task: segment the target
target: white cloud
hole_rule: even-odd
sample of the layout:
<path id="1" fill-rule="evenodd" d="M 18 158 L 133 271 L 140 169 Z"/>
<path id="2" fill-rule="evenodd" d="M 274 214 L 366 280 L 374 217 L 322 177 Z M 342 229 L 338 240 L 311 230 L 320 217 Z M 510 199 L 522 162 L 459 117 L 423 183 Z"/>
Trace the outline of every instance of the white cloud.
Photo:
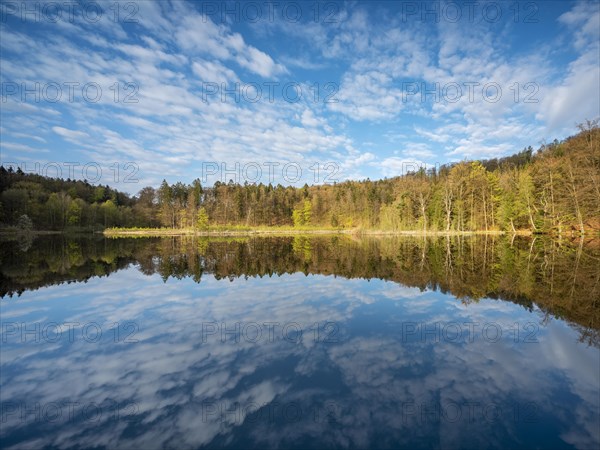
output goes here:
<path id="1" fill-rule="evenodd" d="M 321 119 L 317 119 L 311 109 L 306 108 L 302 113 L 301 118 L 301 123 L 306 127 L 315 127 L 322 126 L 325 122 Z"/>
<path id="2" fill-rule="evenodd" d="M 600 41 L 600 8 L 596 2 L 590 2 L 581 0 L 571 10 L 562 14 L 558 19 L 561 23 L 566 25 L 574 31 L 575 39 L 574 44 L 575 48 L 581 51 L 585 51 L 589 45 L 597 47 Z"/>
<path id="3" fill-rule="evenodd" d="M 55 126 L 51 128 L 55 133 L 69 141 L 78 144 L 83 140 L 87 140 L 91 137 L 86 133 L 81 131 L 73 130 L 58 126 Z"/>
<path id="4" fill-rule="evenodd" d="M 431 167 L 424 161 L 422 161 L 415 158 L 391 156 L 386 158 L 380 163 L 384 174 L 388 177 L 394 177 L 404 175 L 411 172 L 417 172 L 421 168 Z"/>
<path id="5" fill-rule="evenodd" d="M 37 147 L 35 148 L 28 145 L 3 141 L 0 144 L 3 151 L 10 150 L 17 152 L 38 153 L 46 153 L 49 151 L 46 149 L 39 148 Z"/>
<path id="6" fill-rule="evenodd" d="M 264 78 L 274 77 L 287 71 L 284 66 L 274 61 L 270 56 L 254 47 L 245 43 L 244 38 L 238 33 L 232 33 L 225 25 L 217 25 L 208 17 L 192 12 L 188 12 L 176 29 L 175 34 L 177 41 L 181 48 L 191 53 L 207 54 L 223 61 L 232 60 L 242 67 Z"/>
<path id="7" fill-rule="evenodd" d="M 227 84 L 231 82 L 238 82 L 239 80 L 235 72 L 217 61 L 211 61 L 197 60 L 192 63 L 192 71 L 198 76 L 201 81 L 209 83 L 216 83 L 220 84 L 223 83 Z"/>
<path id="8" fill-rule="evenodd" d="M 370 71 L 365 73 L 353 73 L 345 76 L 342 80 L 339 92 L 335 96 L 336 102 L 327 103 L 330 110 L 342 113 L 356 120 L 380 120 L 394 118 L 403 108 L 403 98 L 401 90 L 392 86 L 392 77 L 382 72 Z"/>
<path id="9" fill-rule="evenodd" d="M 563 78 L 556 84 L 547 87 L 544 91 L 537 117 L 546 122 L 549 129 L 573 128 L 576 123 L 582 122 L 586 119 L 594 119 L 600 117 L 600 9 L 597 3 L 582 1 L 575 5 L 572 9 L 559 17 L 559 22 L 567 26 L 574 35 L 575 39 L 573 45 L 578 55 L 569 65 Z"/>

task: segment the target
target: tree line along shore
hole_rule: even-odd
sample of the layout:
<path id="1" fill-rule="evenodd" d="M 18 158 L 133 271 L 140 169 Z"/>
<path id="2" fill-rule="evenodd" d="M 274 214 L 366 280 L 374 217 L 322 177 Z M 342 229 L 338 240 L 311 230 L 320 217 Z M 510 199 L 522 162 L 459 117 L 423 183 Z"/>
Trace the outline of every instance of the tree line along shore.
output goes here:
<path id="1" fill-rule="evenodd" d="M 485 160 L 463 161 L 382 180 L 346 181 L 334 184 L 297 187 L 279 185 L 222 183 L 217 181 L 213 186 L 202 186 L 198 178 L 189 184 L 164 182 L 157 188 L 147 186 L 133 197 L 108 186 L 93 185 L 84 180 L 56 179 L 0 166 L 0 227 L 4 232 L 37 231 L 104 231 L 109 235 L 239 234 L 302 233 L 430 234 L 499 233 L 572 235 L 600 233 L 600 131 L 597 120 L 581 124 L 579 133 L 564 140 L 542 145 L 536 151 L 531 146 L 512 156 Z"/>

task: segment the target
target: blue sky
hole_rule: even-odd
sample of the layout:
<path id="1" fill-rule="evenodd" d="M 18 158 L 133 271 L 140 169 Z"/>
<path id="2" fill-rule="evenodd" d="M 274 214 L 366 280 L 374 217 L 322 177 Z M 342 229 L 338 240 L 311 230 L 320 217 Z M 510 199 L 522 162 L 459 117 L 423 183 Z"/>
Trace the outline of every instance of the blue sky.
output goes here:
<path id="1" fill-rule="evenodd" d="M 111 185 L 133 194 L 146 185 L 158 186 L 162 179 L 189 182 L 197 177 L 209 185 L 218 180 L 252 181 L 297 184 L 349 179 L 380 178 L 398 175 L 422 163 L 430 166 L 466 159 L 498 157 L 576 133 L 576 123 L 600 116 L 600 3 L 595 1 L 481 2 L 196 2 L 88 2 L 84 3 L 2 2 L 0 12 L 1 83 L 1 163 L 14 163 L 38 173 L 69 175 Z"/>

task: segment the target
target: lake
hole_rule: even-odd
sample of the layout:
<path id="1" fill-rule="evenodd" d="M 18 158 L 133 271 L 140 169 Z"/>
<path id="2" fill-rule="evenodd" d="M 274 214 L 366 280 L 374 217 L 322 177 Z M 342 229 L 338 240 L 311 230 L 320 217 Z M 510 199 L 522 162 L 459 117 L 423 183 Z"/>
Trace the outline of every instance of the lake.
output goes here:
<path id="1" fill-rule="evenodd" d="M 587 449 L 600 447 L 600 245 L 597 241 L 501 236 L 423 237 L 354 237 L 344 236 L 244 238 L 153 238 L 119 239 L 53 236 L 15 238 L 2 242 L 0 283 L 1 343 L 1 438 L 3 448 L 279 448 L 411 448 L 471 449 L 490 448 Z"/>

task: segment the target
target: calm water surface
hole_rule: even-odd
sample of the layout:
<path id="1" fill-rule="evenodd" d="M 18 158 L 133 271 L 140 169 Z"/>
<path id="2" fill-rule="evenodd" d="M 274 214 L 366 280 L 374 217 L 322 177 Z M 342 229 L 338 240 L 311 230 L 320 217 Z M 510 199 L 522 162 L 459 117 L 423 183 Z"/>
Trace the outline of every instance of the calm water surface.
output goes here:
<path id="1" fill-rule="evenodd" d="M 0 281 L 2 336 L 0 358 L 0 439 L 2 448 L 301 448 L 489 448 L 592 449 L 600 446 L 600 245 L 595 241 L 575 242 L 503 237 L 357 239 L 346 237 L 294 237 L 235 239 L 118 239 L 43 237 L 32 241 L 23 238 L 2 243 Z"/>

